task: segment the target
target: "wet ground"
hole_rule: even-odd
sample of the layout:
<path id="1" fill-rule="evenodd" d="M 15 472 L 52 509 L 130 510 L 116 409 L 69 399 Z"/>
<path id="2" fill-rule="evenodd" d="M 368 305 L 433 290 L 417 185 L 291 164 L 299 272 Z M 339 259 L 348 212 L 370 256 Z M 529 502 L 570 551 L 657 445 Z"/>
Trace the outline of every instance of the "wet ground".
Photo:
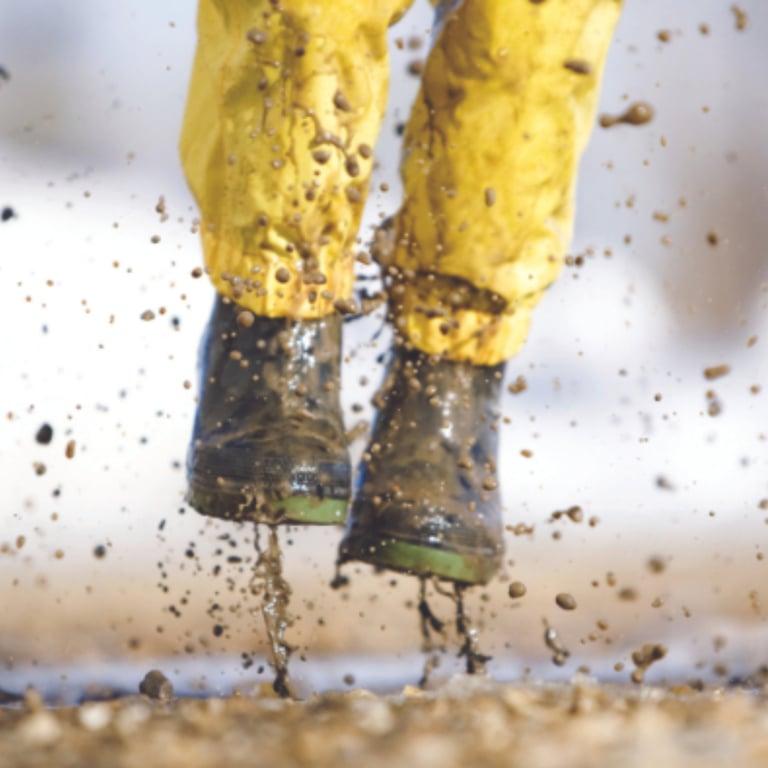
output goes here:
<path id="1" fill-rule="evenodd" d="M 239 697 L 155 701 L 145 696 L 132 696 L 108 702 L 92 702 L 76 707 L 43 709 L 37 696 L 28 695 L 25 702 L 0 710 L 0 764 L 17 766 L 185 766 L 280 766 L 407 765 L 432 766 L 524 765 L 536 768 L 566 764 L 573 766 L 676 766 L 763 765 L 768 758 L 768 719 L 765 694 L 749 690 L 713 688 L 699 691 L 689 686 L 652 687 L 600 685 L 585 679 L 568 684 L 501 684 L 478 677 L 457 676 L 430 692 L 407 686 L 389 695 L 378 695 L 361 689 L 316 695 L 299 702 L 276 698 L 268 684 Z"/>

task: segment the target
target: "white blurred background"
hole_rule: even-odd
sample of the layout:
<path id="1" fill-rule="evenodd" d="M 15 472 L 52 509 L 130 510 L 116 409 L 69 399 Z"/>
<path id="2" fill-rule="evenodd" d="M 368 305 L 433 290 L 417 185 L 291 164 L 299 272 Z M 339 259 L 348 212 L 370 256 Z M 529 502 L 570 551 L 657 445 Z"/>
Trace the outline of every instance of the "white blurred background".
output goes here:
<path id="1" fill-rule="evenodd" d="M 509 366 L 509 380 L 525 374 L 528 391 L 506 397 L 501 469 L 507 521 L 535 526 L 532 535 L 510 536 L 508 576 L 526 582 L 529 594 L 514 606 L 500 580 L 472 600 L 500 674 L 508 663 L 546 663 L 551 654 L 540 641 L 544 619 L 556 625 L 573 654 L 566 673 L 585 663 L 612 665 L 639 643 L 663 638 L 684 669 L 711 668 L 724 654 L 735 669 L 768 659 L 761 631 L 768 615 L 764 551 L 768 530 L 768 420 L 766 401 L 768 326 L 768 179 L 767 6 L 759 0 L 741 0 L 749 22 L 741 32 L 727 0 L 628 0 L 610 56 L 600 110 L 614 114 L 640 98 L 655 106 L 652 124 L 596 129 L 581 169 L 574 255 L 584 255 L 583 267 L 569 267 L 539 306 L 527 348 Z M 189 275 L 202 257 L 190 224 L 195 211 L 180 168 L 176 147 L 195 37 L 193 0 L 149 3 L 130 0 L 0 0 L 0 123 L 0 204 L 15 215 L 0 224 L 0 600 L 0 656 L 5 662 L 155 653 L 236 653 L 258 647 L 260 627 L 238 590 L 247 585 L 247 563 L 229 566 L 234 585 L 224 637 L 214 638 L 205 608 L 224 582 L 210 575 L 219 535 L 250 538 L 250 533 L 179 512 L 184 494 L 183 461 L 195 404 L 195 355 L 199 336 L 213 300 L 210 285 Z M 418 646 L 416 616 L 406 606 L 416 589 L 409 579 L 349 568 L 354 583 L 344 596 L 327 590 L 339 531 L 296 530 L 286 553 L 299 619 L 292 637 L 312 652 L 410 651 Z M 391 107 L 378 149 L 378 180 L 391 183 L 390 194 L 372 193 L 365 228 L 398 202 L 396 124 L 404 120 L 418 83 L 406 74 L 407 63 L 425 52 L 393 48 Z M 387 346 L 378 317 L 347 325 L 346 405 L 368 404 L 380 372 L 374 360 Z M 428 39 L 432 11 L 419 1 L 391 37 Z M 600 523 L 548 522 L 552 512 L 575 504 Z M 574 594 L 580 609 L 565 615 L 553 602 L 561 590 Z M 50 446 L 37 445 L 34 434 L 44 421 L 55 429 Z M 702 369 L 730 364 L 730 375 L 710 383 Z M 723 407 L 719 416 L 708 415 L 710 388 Z M 162 194 L 170 218 L 162 223 L 154 207 Z M 664 558 L 662 574 L 647 569 L 650 556 Z M 170 593 L 157 588 L 163 561 Z M 76 440 L 76 457 L 65 459 L 67 441 Z M 139 319 L 147 308 L 158 314 L 152 323 Z M 92 555 L 96 545 L 108 547 L 104 559 Z M 183 554 L 195 540 L 197 560 Z M 173 602 L 181 618 L 164 610 Z"/>

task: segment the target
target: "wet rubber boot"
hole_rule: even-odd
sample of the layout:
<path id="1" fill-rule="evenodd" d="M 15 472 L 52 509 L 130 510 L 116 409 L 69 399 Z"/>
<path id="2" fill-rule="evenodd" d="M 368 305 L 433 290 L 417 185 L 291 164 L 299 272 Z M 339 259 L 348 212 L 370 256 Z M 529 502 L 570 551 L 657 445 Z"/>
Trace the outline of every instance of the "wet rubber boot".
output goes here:
<path id="1" fill-rule="evenodd" d="M 187 501 L 202 514 L 235 520 L 271 523 L 344 524 L 350 493 L 350 466 L 339 398 L 342 319 L 338 315 L 316 320 L 257 317 L 218 297 L 202 344 L 200 397 L 187 464 L 189 487 Z"/>
<path id="2" fill-rule="evenodd" d="M 470 584 L 487 582 L 498 569 L 503 553 L 502 521 L 496 469 L 498 404 L 504 366 L 483 367 L 431 358 L 417 351 L 396 351 L 383 388 L 377 396 L 379 411 L 373 436 L 363 459 L 357 493 L 340 551 L 340 561 L 359 560 L 383 567 L 420 575 L 430 575 Z"/>

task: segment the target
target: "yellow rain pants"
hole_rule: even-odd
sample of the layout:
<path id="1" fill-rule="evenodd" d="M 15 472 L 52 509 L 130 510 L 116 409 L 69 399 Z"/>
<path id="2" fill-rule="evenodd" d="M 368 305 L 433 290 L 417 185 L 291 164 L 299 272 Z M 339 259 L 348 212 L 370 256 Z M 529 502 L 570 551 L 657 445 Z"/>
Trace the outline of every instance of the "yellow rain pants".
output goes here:
<path id="1" fill-rule="evenodd" d="M 406 130 L 403 169 L 405 199 L 394 226 L 395 247 L 385 258 L 391 308 L 400 336 L 423 351 L 482 365 L 492 365 L 513 355 L 524 343 L 533 306 L 558 274 L 571 236 L 574 186 L 578 162 L 592 128 L 601 73 L 622 0 L 443 0 L 445 16 L 424 70 L 423 83 Z M 352 295 L 354 251 L 388 87 L 387 28 L 403 14 L 412 0 L 199 0 L 199 38 L 181 144 L 184 168 L 201 210 L 201 231 L 207 269 L 218 291 L 259 315 L 317 319 Z"/>

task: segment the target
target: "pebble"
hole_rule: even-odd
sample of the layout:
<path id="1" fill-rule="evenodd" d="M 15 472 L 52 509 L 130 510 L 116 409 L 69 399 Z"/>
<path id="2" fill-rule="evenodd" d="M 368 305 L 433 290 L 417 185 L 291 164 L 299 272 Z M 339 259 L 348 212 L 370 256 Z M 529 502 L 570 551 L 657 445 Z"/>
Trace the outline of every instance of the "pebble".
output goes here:
<path id="1" fill-rule="evenodd" d="M 139 692 L 151 699 L 163 701 L 167 701 L 173 698 L 174 693 L 172 684 L 168 678 L 159 670 L 151 670 L 144 677 L 139 686 Z"/>
<path id="2" fill-rule="evenodd" d="M 509 584 L 508 593 L 511 598 L 516 599 L 523 597 L 527 592 L 527 588 L 521 581 L 515 581 Z"/>

